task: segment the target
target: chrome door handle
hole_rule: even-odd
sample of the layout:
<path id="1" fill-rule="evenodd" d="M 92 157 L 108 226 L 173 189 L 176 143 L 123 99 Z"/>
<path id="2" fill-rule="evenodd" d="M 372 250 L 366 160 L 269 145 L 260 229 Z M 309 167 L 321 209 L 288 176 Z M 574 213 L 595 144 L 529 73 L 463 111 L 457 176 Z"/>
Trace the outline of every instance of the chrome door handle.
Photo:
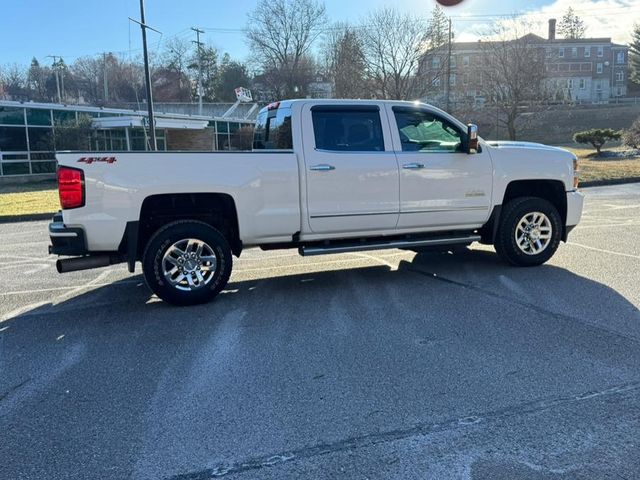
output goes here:
<path id="1" fill-rule="evenodd" d="M 405 164 L 403 165 L 403 169 L 421 169 L 425 167 L 425 165 L 421 163 L 413 162 L 415 163 L 411 163 Z"/>
<path id="2" fill-rule="evenodd" d="M 335 170 L 335 167 L 331 165 L 327 164 L 317 164 L 319 165 L 314 165 L 310 167 L 310 170 L 315 171 L 328 171 Z"/>

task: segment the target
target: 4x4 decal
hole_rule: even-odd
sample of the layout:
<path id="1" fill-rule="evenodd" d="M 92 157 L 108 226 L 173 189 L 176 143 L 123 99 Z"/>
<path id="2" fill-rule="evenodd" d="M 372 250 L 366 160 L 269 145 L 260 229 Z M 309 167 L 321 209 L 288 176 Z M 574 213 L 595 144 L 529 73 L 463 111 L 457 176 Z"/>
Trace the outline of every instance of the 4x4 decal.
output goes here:
<path id="1" fill-rule="evenodd" d="M 111 164 L 117 161 L 116 157 L 111 156 L 113 157 L 84 157 L 80 158 L 77 162 L 79 163 L 83 163 L 90 164 L 97 162 L 102 162 L 106 163 Z"/>

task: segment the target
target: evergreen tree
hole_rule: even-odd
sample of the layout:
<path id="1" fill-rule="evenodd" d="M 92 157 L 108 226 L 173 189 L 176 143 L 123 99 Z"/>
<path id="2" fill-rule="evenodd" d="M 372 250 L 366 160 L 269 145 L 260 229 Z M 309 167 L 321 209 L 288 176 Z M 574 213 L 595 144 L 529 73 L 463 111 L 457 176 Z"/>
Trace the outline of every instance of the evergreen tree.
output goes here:
<path id="1" fill-rule="evenodd" d="M 427 36 L 428 45 L 429 49 L 437 48 L 447 44 L 449 40 L 449 20 L 440 6 L 436 5 L 432 11 L 430 20 L 428 21 Z"/>
<path id="2" fill-rule="evenodd" d="M 245 64 L 231 60 L 229 53 L 224 53 L 219 69 L 219 77 L 216 86 L 215 92 L 216 101 L 227 102 L 236 102 L 235 88 L 242 87 L 248 87 L 250 81 Z"/>
<path id="3" fill-rule="evenodd" d="M 585 34 L 586 28 L 582 19 L 576 15 L 572 7 L 569 8 L 558 25 L 558 31 L 565 39 L 577 39 L 584 38 Z"/>
<path id="4" fill-rule="evenodd" d="M 632 33 L 632 39 L 629 45 L 629 61 L 631 73 L 630 76 L 630 80 L 635 83 L 640 85 L 640 24 L 636 24 Z"/>
<path id="5" fill-rule="evenodd" d="M 353 29 L 347 28 L 342 35 L 335 46 L 335 56 L 333 68 L 332 67 L 335 86 L 335 93 L 336 98 L 368 98 L 370 91 L 365 77 L 367 68 L 360 38 Z"/>
<path id="6" fill-rule="evenodd" d="M 216 88 L 219 78 L 218 51 L 215 47 L 208 45 L 204 45 L 200 47 L 200 63 L 202 70 L 202 78 L 203 98 L 205 102 L 219 101 L 216 97 Z M 191 77 L 196 80 L 198 77 L 197 50 L 195 50 L 189 69 L 191 70 Z M 198 99 L 197 92 L 194 88 L 194 98 Z M 194 80 L 194 86 L 196 83 Z"/>

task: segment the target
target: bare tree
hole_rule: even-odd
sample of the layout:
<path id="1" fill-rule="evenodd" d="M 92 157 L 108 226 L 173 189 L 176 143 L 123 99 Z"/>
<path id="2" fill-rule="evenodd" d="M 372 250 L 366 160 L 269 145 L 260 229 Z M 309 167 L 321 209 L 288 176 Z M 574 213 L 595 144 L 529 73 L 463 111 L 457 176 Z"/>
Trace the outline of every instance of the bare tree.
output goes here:
<path id="1" fill-rule="evenodd" d="M 165 45 L 164 50 L 159 59 L 159 64 L 155 70 L 156 79 L 162 83 L 163 91 L 173 90 L 182 101 L 190 99 L 191 91 L 191 83 L 187 71 L 189 67 L 192 50 L 191 44 L 186 40 L 178 38 L 170 38 Z M 168 82 L 175 82 L 175 86 L 169 87 L 163 80 L 164 78 Z"/>
<path id="2" fill-rule="evenodd" d="M 365 20 L 366 25 L 362 29 L 363 45 L 367 68 L 370 73 L 375 93 L 383 98 L 396 99 L 411 99 L 421 96 L 425 89 L 425 85 L 417 74 L 420 61 L 426 46 L 426 38 L 427 26 L 425 22 L 408 14 L 403 14 L 391 8 L 384 8 L 373 12 Z"/>
<path id="3" fill-rule="evenodd" d="M 101 60 L 91 57 L 80 57 L 75 61 L 71 67 L 71 72 L 76 78 L 81 92 L 86 101 L 96 104 L 103 99 L 103 93 L 104 87 L 103 83 L 104 73 L 103 69 L 106 67 Z"/>
<path id="4" fill-rule="evenodd" d="M 292 98 L 301 96 L 307 85 L 303 85 L 314 72 L 303 71 L 310 66 L 309 57 L 310 49 L 321 33 L 320 29 L 325 23 L 325 5 L 314 0 L 260 0 L 255 9 L 248 15 L 247 38 L 254 55 L 258 60 L 260 69 L 264 74 L 264 80 L 268 83 L 267 87 L 278 96 Z"/>
<path id="5" fill-rule="evenodd" d="M 496 107 L 502 115 L 501 123 L 506 127 L 510 139 L 515 141 L 517 133 L 517 121 L 521 114 L 523 107 L 531 107 L 547 99 L 546 81 L 545 50 L 538 37 L 531 34 L 520 36 L 520 32 L 527 31 L 527 25 L 517 20 L 501 23 L 496 29 L 495 35 L 492 40 L 480 42 L 484 67 L 476 74 L 482 78 L 480 89 L 488 100 L 494 103 Z"/>
<path id="6" fill-rule="evenodd" d="M 6 94 L 13 100 L 28 100 L 28 94 L 26 73 L 24 69 L 16 63 L 14 63 L 5 67 L 2 80 Z"/>

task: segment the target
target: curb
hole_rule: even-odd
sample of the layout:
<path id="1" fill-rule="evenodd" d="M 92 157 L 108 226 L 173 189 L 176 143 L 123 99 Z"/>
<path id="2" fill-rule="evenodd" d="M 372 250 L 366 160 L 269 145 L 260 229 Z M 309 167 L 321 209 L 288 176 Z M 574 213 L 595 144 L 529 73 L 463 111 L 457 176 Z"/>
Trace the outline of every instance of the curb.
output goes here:
<path id="1" fill-rule="evenodd" d="M 584 188 L 600 186 L 619 185 L 623 184 L 638 183 L 640 182 L 640 177 L 629 177 L 625 178 L 622 178 L 606 180 L 597 180 L 581 182 L 580 181 L 579 188 Z"/>
<path id="2" fill-rule="evenodd" d="M 9 223 L 14 223 L 31 221 L 35 221 L 50 220 L 55 214 L 55 212 L 51 212 L 49 213 L 43 213 L 29 214 L 10 216 L 0 216 L 0 224 Z"/>

